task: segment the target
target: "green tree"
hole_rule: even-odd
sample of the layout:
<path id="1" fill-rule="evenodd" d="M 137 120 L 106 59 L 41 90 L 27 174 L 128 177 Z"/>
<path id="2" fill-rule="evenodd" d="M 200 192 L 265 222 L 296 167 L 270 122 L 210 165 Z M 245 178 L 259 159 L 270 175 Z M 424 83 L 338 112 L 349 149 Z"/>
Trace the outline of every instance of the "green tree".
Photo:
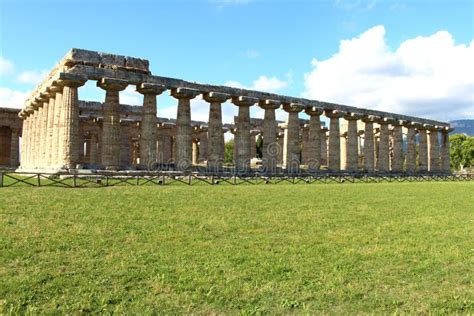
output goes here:
<path id="1" fill-rule="evenodd" d="M 456 170 L 465 168 L 470 167 L 474 164 L 474 137 L 461 134 L 455 134 L 449 137 L 450 143 L 450 149 L 451 167 Z"/>
<path id="2" fill-rule="evenodd" d="M 233 157 L 234 141 L 235 140 L 231 139 L 225 142 L 225 152 L 224 163 L 228 164 L 232 164 L 233 162 Z"/>
<path id="3" fill-rule="evenodd" d="M 259 134 L 256 141 L 256 148 L 257 158 L 262 158 L 263 140 L 262 136 L 263 135 Z"/>

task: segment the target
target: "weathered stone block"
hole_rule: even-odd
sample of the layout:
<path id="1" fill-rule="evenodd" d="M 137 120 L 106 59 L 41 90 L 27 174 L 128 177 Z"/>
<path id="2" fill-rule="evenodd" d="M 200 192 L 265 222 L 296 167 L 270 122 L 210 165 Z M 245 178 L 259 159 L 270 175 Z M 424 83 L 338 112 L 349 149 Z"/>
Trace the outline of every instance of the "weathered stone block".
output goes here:
<path id="1" fill-rule="evenodd" d="M 98 65 L 100 62 L 100 57 L 98 52 L 80 49 L 74 48 L 73 47 L 66 55 L 64 59 L 68 60 L 74 63 L 81 63 L 94 65 Z"/>
<path id="2" fill-rule="evenodd" d="M 148 60 L 132 57 L 128 56 L 126 57 L 125 58 L 125 67 L 130 69 L 133 70 L 140 70 L 148 72 L 149 70 L 149 62 Z"/>
<path id="3" fill-rule="evenodd" d="M 107 53 L 99 53 L 100 59 L 100 64 L 103 66 L 108 66 L 125 67 L 125 56 L 109 54 Z"/>

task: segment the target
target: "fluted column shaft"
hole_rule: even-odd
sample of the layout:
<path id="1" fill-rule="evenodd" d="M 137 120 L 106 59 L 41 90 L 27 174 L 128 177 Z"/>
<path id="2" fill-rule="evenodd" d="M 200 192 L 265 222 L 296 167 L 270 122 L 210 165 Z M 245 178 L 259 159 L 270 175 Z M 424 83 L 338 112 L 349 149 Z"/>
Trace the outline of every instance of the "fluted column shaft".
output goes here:
<path id="1" fill-rule="evenodd" d="M 275 111 L 280 105 L 279 101 L 269 100 L 262 100 L 259 102 L 259 106 L 264 109 L 264 114 L 262 148 L 262 163 L 264 171 L 268 173 L 275 173 L 277 166 L 278 154 L 283 149 L 279 147 L 277 143 L 277 123 L 275 117 Z"/>
<path id="2" fill-rule="evenodd" d="M 48 119 L 48 109 L 49 101 L 50 100 L 46 99 L 43 104 L 41 120 L 40 125 L 41 130 L 40 131 L 40 149 L 39 156 L 40 161 L 39 166 L 44 169 L 47 165 L 46 159 L 47 153 L 47 141 L 48 131 L 47 127 Z"/>
<path id="3" fill-rule="evenodd" d="M 450 166 L 450 152 L 449 133 L 450 129 L 444 129 L 441 133 L 441 171 L 445 173 L 451 173 Z"/>
<path id="4" fill-rule="evenodd" d="M 364 131 L 364 170 L 369 173 L 374 172 L 375 168 L 375 147 L 374 140 L 375 142 L 374 135 L 373 120 L 370 118 L 364 118 L 363 120 L 365 124 Z"/>
<path id="5" fill-rule="evenodd" d="M 380 123 L 379 121 L 380 127 L 380 137 L 379 141 L 378 160 L 378 171 L 381 172 L 390 172 L 389 165 L 389 127 L 387 122 L 385 122 L 381 121 Z"/>
<path id="6" fill-rule="evenodd" d="M 343 115 L 336 111 L 325 111 L 325 115 L 330 118 L 329 138 L 328 153 L 328 169 L 332 171 L 340 171 L 341 167 L 340 138 L 340 129 L 339 118 Z"/>
<path id="7" fill-rule="evenodd" d="M 392 136 L 393 144 L 392 168 L 392 172 L 397 173 L 401 173 L 403 170 L 404 157 L 403 146 L 403 132 L 401 123 L 396 123 L 395 122 Z"/>
<path id="8" fill-rule="evenodd" d="M 34 130 L 35 136 L 34 157 L 34 167 L 36 168 L 40 168 L 41 166 L 41 143 L 42 137 L 41 139 L 42 131 L 42 125 L 41 125 L 43 117 L 43 108 L 42 106 L 37 109 L 35 125 L 35 132 Z"/>
<path id="9" fill-rule="evenodd" d="M 232 99 L 233 103 L 238 106 L 238 115 L 236 125 L 236 135 L 235 139 L 234 146 L 236 146 L 236 159 L 235 164 L 237 171 L 242 172 L 249 171 L 250 169 L 250 124 L 250 107 L 258 101 L 257 99 L 248 97 L 237 97 Z"/>
<path id="10" fill-rule="evenodd" d="M 225 145 L 224 138 L 222 120 L 222 113 L 221 104 L 229 99 L 230 95 L 222 93 L 210 92 L 203 94 L 204 101 L 205 100 L 210 103 L 209 111 L 208 130 L 207 166 L 209 170 L 217 171 L 222 168 L 224 160 Z"/>
<path id="11" fill-rule="evenodd" d="M 63 112 L 62 101 L 62 94 L 63 88 L 59 85 L 55 96 L 54 117 L 54 121 L 52 141 L 52 165 L 56 167 L 60 167 L 62 154 L 62 137 L 63 133 L 62 129 L 63 125 L 62 121 L 63 115 L 62 110 Z"/>
<path id="12" fill-rule="evenodd" d="M 142 83 L 137 86 L 137 91 L 143 94 L 142 120 L 140 126 L 140 165 L 143 167 L 150 167 L 156 161 L 157 145 L 157 104 L 156 97 L 167 89 L 162 85 L 147 83 Z"/>
<path id="13" fill-rule="evenodd" d="M 106 170 L 118 170 L 121 166 L 121 142 L 120 111 L 120 102 L 119 95 L 120 91 L 124 90 L 128 84 L 126 81 L 122 80 L 108 78 L 104 78 L 97 82 L 97 86 L 106 91 L 105 101 L 103 105 L 104 119 L 102 129 L 102 134 L 101 163 Z M 65 96 L 63 92 L 63 99 Z"/>
<path id="14" fill-rule="evenodd" d="M 54 126 L 55 104 L 55 96 L 53 92 L 50 95 L 48 106 L 47 124 L 46 131 L 46 142 L 45 146 L 46 150 L 45 159 L 45 165 L 50 168 L 53 164 L 53 140 Z"/>
<path id="15" fill-rule="evenodd" d="M 298 113 L 303 110 L 304 106 L 299 104 L 284 104 L 283 109 L 288 113 L 287 126 L 285 130 L 284 149 L 284 165 L 287 172 L 292 173 L 299 171 L 300 165 L 300 157 L 299 134 L 300 126 L 299 122 Z"/>
<path id="16" fill-rule="evenodd" d="M 345 115 L 345 118 L 348 122 L 347 138 L 346 143 L 346 163 L 345 170 L 350 172 L 354 172 L 358 170 L 358 134 L 357 121 L 360 117 L 360 115 L 356 115 L 353 113 Z"/>
<path id="17" fill-rule="evenodd" d="M 193 89 L 181 88 L 171 90 L 172 96 L 178 99 L 178 103 L 176 125 L 176 146 L 175 165 L 177 170 L 184 171 L 192 167 L 192 130 L 191 123 L 190 100 L 198 95 L 199 91 Z"/>
<path id="18" fill-rule="evenodd" d="M 429 171 L 433 173 L 439 172 L 440 170 L 440 152 L 439 141 L 438 130 L 436 129 L 430 129 L 429 138 Z"/>
<path id="19" fill-rule="evenodd" d="M 310 115 L 309 125 L 308 138 L 306 146 L 306 151 L 307 159 L 306 163 L 309 171 L 315 171 L 319 170 L 322 163 L 322 153 L 321 130 L 321 125 L 320 116 L 323 112 L 323 109 L 313 107 L 305 110 L 306 114 Z"/>
<path id="20" fill-rule="evenodd" d="M 416 170 L 416 131 L 414 127 L 412 126 L 407 126 L 407 143 L 406 164 L 406 172 L 409 173 L 414 173 Z"/>
<path id="21" fill-rule="evenodd" d="M 422 173 L 424 173 L 428 171 L 428 147 L 427 134 L 427 130 L 424 128 L 419 128 L 419 135 L 418 156 L 418 171 Z"/>
<path id="22" fill-rule="evenodd" d="M 74 80 L 65 80 L 61 83 L 63 84 L 62 105 L 63 109 L 62 135 L 61 139 L 62 145 L 61 144 L 62 151 L 61 162 L 60 164 L 62 168 L 75 169 L 79 159 L 78 147 L 79 139 L 79 111 L 78 88 L 84 84 L 85 80 L 76 81 Z"/>

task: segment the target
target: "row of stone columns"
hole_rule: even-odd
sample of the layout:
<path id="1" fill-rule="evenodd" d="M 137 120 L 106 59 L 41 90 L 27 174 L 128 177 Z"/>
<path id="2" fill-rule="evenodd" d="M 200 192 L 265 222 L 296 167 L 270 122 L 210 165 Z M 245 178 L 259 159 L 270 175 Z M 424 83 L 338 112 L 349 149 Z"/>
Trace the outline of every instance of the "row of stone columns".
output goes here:
<path id="1" fill-rule="evenodd" d="M 276 171 L 279 152 L 283 151 L 283 166 L 289 172 L 297 172 L 301 166 L 299 140 L 300 130 L 299 113 L 303 111 L 310 116 L 305 160 L 311 172 L 318 170 L 325 163 L 331 171 L 345 170 L 349 172 L 359 172 L 359 132 L 357 126 L 359 120 L 365 123 L 364 136 L 364 171 L 369 172 L 413 172 L 418 171 L 449 172 L 449 148 L 447 130 L 440 130 L 443 134 L 441 146 L 438 141 L 438 128 L 377 117 L 320 108 L 306 108 L 302 104 L 284 103 L 274 100 L 262 100 L 246 96 L 232 97 L 228 94 L 217 92 L 203 92 L 188 88 L 172 88 L 170 94 L 178 100 L 175 143 L 170 149 L 175 148 L 175 167 L 179 170 L 188 170 L 198 159 L 193 153 L 193 130 L 191 126 L 190 100 L 201 94 L 209 104 L 208 141 L 206 147 L 208 168 L 215 171 L 222 167 L 224 155 L 224 142 L 221 104 L 229 100 L 238 107 L 238 115 L 235 122 L 235 167 L 241 171 L 249 170 L 252 156 L 250 113 L 250 107 L 257 104 L 264 110 L 262 161 L 264 169 L 271 172 Z M 79 130 L 78 88 L 87 80 L 80 76 L 66 74 L 34 102 L 24 118 L 25 142 L 22 151 L 24 158 L 23 166 L 44 168 L 51 167 L 73 169 L 78 164 Z M 122 168 L 121 155 L 120 102 L 119 93 L 129 85 L 126 80 L 103 78 L 96 85 L 106 92 L 103 107 L 103 121 L 100 145 L 100 163 L 105 169 L 116 170 Z M 156 115 L 156 97 L 168 89 L 164 86 L 147 82 L 137 85 L 137 91 L 143 95 L 142 121 L 140 125 L 140 164 L 145 168 L 158 160 L 157 153 Z M 277 141 L 277 124 L 274 111 L 281 107 L 288 115 L 282 144 Z M 327 149 L 320 117 L 323 114 L 330 119 Z M 347 119 L 348 125 L 345 142 L 341 144 L 340 119 Z M 402 126 L 408 128 L 406 154 L 403 147 Z M 379 141 L 375 144 L 374 123 L 378 124 Z M 417 130 L 419 135 L 418 156 L 416 160 L 416 134 Z M 345 155 L 345 166 L 341 166 L 341 147 Z M 388 145 L 392 139 L 392 156 Z M 394 128 L 390 135 L 389 125 Z"/>
<path id="2" fill-rule="evenodd" d="M 56 81 L 54 86 L 50 87 L 32 102 L 23 115 L 23 121 L 22 160 L 21 164 L 24 169 L 29 169 L 38 168 L 42 169 L 55 168 L 76 168 L 75 162 L 78 160 L 76 146 L 78 142 L 79 118 L 78 94 L 77 89 L 86 82 L 86 78 L 81 76 L 64 74 L 64 76 Z"/>

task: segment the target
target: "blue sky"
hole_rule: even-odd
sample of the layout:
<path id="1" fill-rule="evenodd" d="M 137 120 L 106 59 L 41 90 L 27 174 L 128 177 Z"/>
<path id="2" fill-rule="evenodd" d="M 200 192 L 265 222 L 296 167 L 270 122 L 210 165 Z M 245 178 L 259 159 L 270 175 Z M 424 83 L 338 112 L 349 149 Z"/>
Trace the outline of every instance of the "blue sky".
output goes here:
<path id="1" fill-rule="evenodd" d="M 359 106 L 419 115 L 438 119 L 473 118 L 474 112 L 474 43 L 474 1 L 395 1 L 357 0 L 313 1 L 265 0 L 127 1 L 123 0 L 45 1 L 0 0 L 0 43 L 1 49 L 0 106 L 11 106 L 35 86 L 44 71 L 50 69 L 71 47 L 75 47 L 145 58 L 149 59 L 153 74 L 207 83 L 241 86 Z M 80 94 L 81 98 L 100 99 L 103 95 L 89 83 Z M 170 97 L 162 97 L 163 112 L 171 116 L 175 102 Z M 129 90 L 122 100 L 136 102 L 138 97 Z M 195 105 L 202 116 L 206 116 L 204 106 Z M 408 91 L 404 97 L 406 87 L 416 87 L 415 91 Z M 443 114 L 447 108 L 452 114 Z M 340 45 L 344 39 L 346 48 Z"/>

